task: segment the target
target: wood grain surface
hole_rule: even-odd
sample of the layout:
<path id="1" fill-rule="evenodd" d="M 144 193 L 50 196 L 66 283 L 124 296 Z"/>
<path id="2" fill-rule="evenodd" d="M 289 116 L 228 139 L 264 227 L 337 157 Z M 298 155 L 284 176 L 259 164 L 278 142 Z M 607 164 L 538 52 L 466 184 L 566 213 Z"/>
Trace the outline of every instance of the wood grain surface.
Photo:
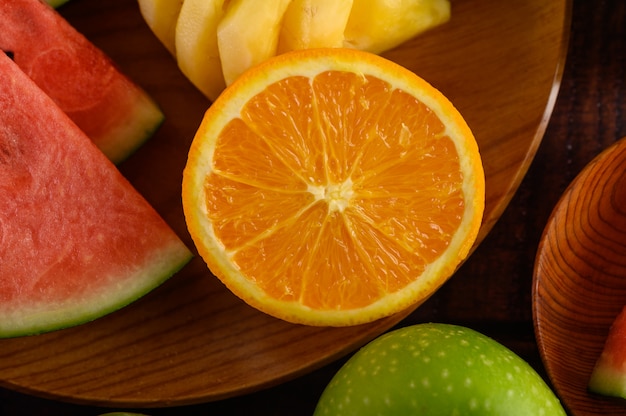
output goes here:
<path id="1" fill-rule="evenodd" d="M 542 31 L 546 24 L 551 24 L 554 13 L 541 13 L 512 26 L 510 20 L 535 7 L 549 7 L 540 2 L 452 1 L 460 16 L 477 10 L 488 15 L 487 21 L 468 17 L 472 30 L 442 28 L 424 37 L 424 45 L 412 55 L 402 48 L 387 55 L 398 60 L 418 57 L 412 66 L 441 89 L 467 114 L 469 125 L 483 124 L 486 132 L 517 141 L 524 131 L 535 130 L 528 146 L 500 147 L 496 139 L 482 146 L 488 154 L 501 156 L 485 165 L 489 174 L 501 177 L 488 189 L 491 218 L 485 229 L 486 238 L 455 276 L 427 302 L 401 320 L 396 326 L 432 321 L 467 325 L 495 338 L 522 356 L 547 378 L 535 339 L 532 315 L 531 291 L 534 260 L 541 234 L 550 214 L 563 191 L 588 162 L 626 133 L 623 115 L 625 108 L 626 9 L 622 0 L 592 2 L 573 0 L 572 29 L 561 89 L 543 140 L 539 141 L 549 113 L 530 115 L 523 109 L 549 99 L 552 93 L 532 82 L 519 84 L 497 95 L 508 78 L 533 73 L 532 54 L 546 60 L 553 52 Z M 308 347 L 308 338 L 262 335 L 255 346 L 263 365 L 231 349 L 221 356 L 224 360 L 221 372 L 186 371 L 202 366 L 201 354 L 210 354 L 221 339 L 209 336 L 217 319 L 245 309 L 245 314 L 227 340 L 234 346 L 245 344 L 238 336 L 273 329 L 275 335 L 282 331 L 232 300 L 211 295 L 223 290 L 196 276 L 199 267 L 191 278 L 176 278 L 138 304 L 106 319 L 125 329 L 130 338 L 161 352 L 156 360 L 135 344 L 123 349 L 111 340 L 105 324 L 89 324 L 90 331 L 69 331 L 35 341 L 18 341 L 15 345 L 0 343 L 0 376 L 19 373 L 0 390 L 0 415 L 91 415 L 118 409 L 132 410 L 133 406 L 67 403 L 68 398 L 52 398 L 45 391 L 29 390 L 27 395 L 15 382 L 39 381 L 41 385 L 77 391 L 85 397 L 97 390 L 113 391 L 112 400 L 149 391 L 170 392 L 176 384 L 182 395 L 193 402 L 193 385 L 227 378 L 234 372 L 253 376 L 282 365 L 283 356 L 272 356 L 277 346 L 293 355 L 316 356 L 316 348 Z M 126 13 L 127 1 L 74 0 L 62 12 L 116 59 L 153 94 L 166 99 L 170 119 L 200 118 L 205 100 L 180 77 L 174 65 L 154 66 L 166 56 L 158 43 L 151 41 L 133 13 Z M 311 414 L 320 392 L 347 357 L 343 353 L 329 355 L 316 366 L 305 366 L 253 393 L 254 385 L 237 396 L 207 403 L 170 407 L 181 403 L 167 402 L 157 404 L 166 407 L 139 409 L 149 415 L 250 414 Z M 123 169 L 150 199 L 176 228 L 183 230 L 176 195 L 151 191 L 150 183 L 155 179 L 175 188 L 168 173 L 181 167 L 185 156 L 177 149 L 193 134 L 193 125 L 165 124 L 153 144 L 142 149 Z M 179 327 L 205 316 L 205 296 L 219 301 L 220 314 L 183 337 Z M 483 86 L 476 83 L 481 74 L 468 70 L 481 67 L 492 85 L 489 94 L 500 97 L 494 102 L 477 98 Z M 512 167 L 503 160 L 523 147 L 530 149 L 516 166 L 531 166 L 522 182 L 524 169 Z M 496 50 L 506 63 L 501 72 L 488 69 L 487 58 L 490 50 Z M 173 155 L 161 164 L 145 170 L 140 163 L 167 151 Z M 519 43 L 508 44 L 488 28 L 501 25 Z M 191 304 L 169 309 L 167 301 L 182 291 Z M 170 365 L 185 355 L 175 346 L 183 344 L 186 352 L 196 351 L 195 357 L 177 366 Z M 83 359 L 63 346 L 68 336 L 84 355 Z M 445 58 L 449 68 L 439 69 L 433 61 Z M 155 339 L 143 325 L 160 327 Z M 164 381 L 162 386 L 145 379 L 155 374 Z M 107 356 L 108 362 L 102 362 L 94 368 L 93 357 Z M 535 41 L 532 45 L 518 32 L 526 30 Z M 69 367 L 79 378 L 67 377 L 62 370 Z M 488 114 L 487 121 L 479 122 L 478 113 Z M 471 61 L 452 59 L 464 55 L 463 48 Z M 455 71 L 468 74 L 458 78 L 451 75 Z M 444 38 L 446 43 L 428 44 Z M 359 342 L 347 341 L 352 349 Z M 116 14 L 113 20 L 101 17 Z M 533 148 L 539 149 L 533 161 Z M 511 119 L 524 122 L 508 124 Z M 45 357 L 37 348 L 46 349 Z M 26 357 L 27 366 L 19 360 Z"/>
<path id="2" fill-rule="evenodd" d="M 533 287 L 538 346 L 544 358 L 548 374 L 563 399 L 577 415 L 626 415 L 626 403 L 590 393 L 587 388 L 592 369 L 601 352 L 611 324 L 626 304 L 626 137 L 604 151 L 585 168 L 567 189 L 550 217 L 540 244 L 536 260 L 535 279 Z"/>

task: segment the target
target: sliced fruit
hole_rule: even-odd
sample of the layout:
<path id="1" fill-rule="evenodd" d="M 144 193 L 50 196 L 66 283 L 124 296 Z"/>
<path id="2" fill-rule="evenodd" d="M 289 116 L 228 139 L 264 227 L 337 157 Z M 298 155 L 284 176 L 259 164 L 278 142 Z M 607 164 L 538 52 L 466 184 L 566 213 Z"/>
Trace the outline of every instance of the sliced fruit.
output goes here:
<path id="1" fill-rule="evenodd" d="M 224 14 L 225 0 L 185 0 L 181 9 L 176 28 L 176 58 L 182 73 L 206 96 L 213 101 L 225 89 L 225 83 L 222 71 L 217 39 L 217 27 Z"/>
<path id="2" fill-rule="evenodd" d="M 184 0 L 138 0 L 139 9 L 142 16 L 153 33 L 173 56 L 176 56 L 175 35 L 177 20 Z"/>
<path id="3" fill-rule="evenodd" d="M 484 209 L 484 175 L 476 141 L 461 115 L 441 93 L 409 70 L 379 56 L 350 49 L 305 49 L 276 56 L 246 72 L 213 103 L 206 113 L 192 143 L 183 177 L 182 199 L 188 228 L 198 249 L 213 273 L 238 296 L 262 311 L 287 321 L 316 325 L 350 325 L 371 321 L 397 312 L 427 299 L 455 270 L 474 244 Z"/>
<path id="4" fill-rule="evenodd" d="M 392 48 L 406 41 L 431 28 L 446 22 L 450 17 L 450 0 L 354 0 L 352 10 L 346 26 L 344 46 L 375 53 L 379 53 Z"/>
<path id="5" fill-rule="evenodd" d="M 241 0 L 232 0 L 227 7 L 226 13 L 218 26 L 218 44 L 223 73 L 226 85 L 230 85 L 239 75 L 249 68 L 275 55 L 277 48 L 279 33 L 283 16 L 291 0 L 265 0 L 261 2 Z"/>
<path id="6" fill-rule="evenodd" d="M 351 357 L 332 379 L 322 394 L 313 415 L 441 415 L 520 416 L 524 415 L 566 416 L 565 412 L 557 397 L 534 369 L 505 346 L 471 329 L 460 326 L 434 323 L 416 325 L 398 329 L 381 336 L 368 344 Z"/>
<path id="7" fill-rule="evenodd" d="M 86 322 L 124 306 L 153 289 L 182 267 L 191 258 L 191 253 L 159 215 L 93 144 L 85 134 L 5 54 L 0 53 L 0 179 L 0 337 L 10 337 L 45 332 Z"/>
<path id="8" fill-rule="evenodd" d="M 293 50 L 313 48 L 334 47 L 342 47 L 344 40 L 344 32 L 352 5 L 353 0 L 292 0 L 285 13 L 280 32 L 278 46 L 278 54 Z"/>
<path id="9" fill-rule="evenodd" d="M 0 49 L 10 54 L 19 67 L 45 91 L 55 102 L 94 142 L 113 162 L 119 163 L 140 146 L 162 123 L 164 116 L 156 104 L 141 88 L 120 72 L 114 63 L 99 49 L 78 32 L 52 8 L 39 0 L 0 0 Z"/>
<path id="10" fill-rule="evenodd" d="M 589 383 L 589 387 L 590 391 L 607 396 L 626 398 L 626 306 L 614 321 L 609 331 L 603 350 L 596 363 L 592 372 Z"/>

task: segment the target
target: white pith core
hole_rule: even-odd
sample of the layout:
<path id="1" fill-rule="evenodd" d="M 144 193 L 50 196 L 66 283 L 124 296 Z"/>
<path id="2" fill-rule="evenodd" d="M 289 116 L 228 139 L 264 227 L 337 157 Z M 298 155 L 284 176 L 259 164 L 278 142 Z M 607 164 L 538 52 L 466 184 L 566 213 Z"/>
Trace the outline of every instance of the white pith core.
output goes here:
<path id="1" fill-rule="evenodd" d="M 349 178 L 341 183 L 331 183 L 320 186 L 309 185 L 309 192 L 315 196 L 316 201 L 323 200 L 328 204 L 329 213 L 335 212 L 337 211 L 342 212 L 350 205 L 350 201 L 354 193 L 352 180 Z"/>

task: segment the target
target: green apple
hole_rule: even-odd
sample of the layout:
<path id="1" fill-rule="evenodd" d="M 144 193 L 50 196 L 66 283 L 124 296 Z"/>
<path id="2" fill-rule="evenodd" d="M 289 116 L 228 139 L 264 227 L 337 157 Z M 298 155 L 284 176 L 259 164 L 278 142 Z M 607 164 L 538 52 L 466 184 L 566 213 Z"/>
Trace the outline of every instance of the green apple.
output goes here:
<path id="1" fill-rule="evenodd" d="M 526 362 L 503 345 L 469 328 L 445 324 L 419 324 L 395 330 L 379 337 L 364 347 L 348 360 L 332 379 L 322 394 L 315 410 L 315 416 L 334 415 L 427 415 L 431 416 L 472 415 L 513 415 L 554 416 L 566 414 L 557 397 L 534 369 Z"/>

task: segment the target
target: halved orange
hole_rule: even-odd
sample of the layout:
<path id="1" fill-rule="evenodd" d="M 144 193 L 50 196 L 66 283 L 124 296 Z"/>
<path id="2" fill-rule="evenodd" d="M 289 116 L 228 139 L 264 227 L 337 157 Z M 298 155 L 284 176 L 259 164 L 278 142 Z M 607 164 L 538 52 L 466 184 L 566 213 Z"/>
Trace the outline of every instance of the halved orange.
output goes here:
<path id="1" fill-rule="evenodd" d="M 399 312 L 426 299 L 449 278 L 470 251 L 480 226 L 484 207 L 484 176 L 479 150 L 471 130 L 457 110 L 439 91 L 410 71 L 380 56 L 350 49 L 311 49 L 287 53 L 270 59 L 243 74 L 209 107 L 192 142 L 183 176 L 182 201 L 188 228 L 200 255 L 211 270 L 233 293 L 263 312 L 296 324 L 340 326 L 365 323 Z"/>

